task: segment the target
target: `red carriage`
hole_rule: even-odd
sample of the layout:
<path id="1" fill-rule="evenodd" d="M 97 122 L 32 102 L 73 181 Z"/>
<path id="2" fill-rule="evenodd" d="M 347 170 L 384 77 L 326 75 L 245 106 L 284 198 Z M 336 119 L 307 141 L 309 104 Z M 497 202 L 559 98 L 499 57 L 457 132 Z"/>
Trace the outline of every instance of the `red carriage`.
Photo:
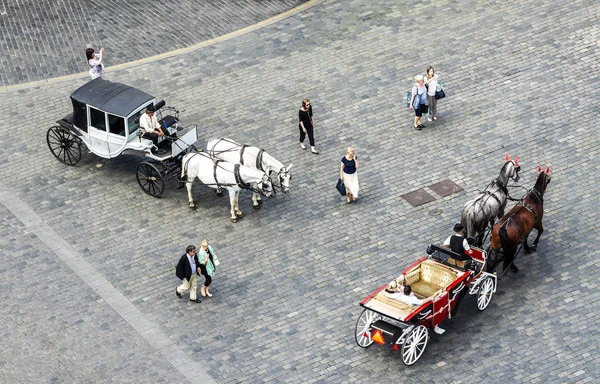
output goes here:
<path id="1" fill-rule="evenodd" d="M 487 255 L 485 251 L 472 247 L 468 260 L 458 261 L 464 258 L 450 250 L 433 244 L 427 248 L 428 256 L 424 256 L 405 269 L 400 277 L 395 280 L 398 284 L 411 286 L 414 296 L 423 303 L 415 306 L 401 300 L 387 290 L 388 284 L 383 285 L 363 300 L 360 305 L 365 308 L 356 323 L 355 338 L 358 345 L 364 349 L 375 343 L 386 345 L 400 351 L 404 364 L 412 365 L 421 357 L 428 343 L 430 330 L 434 330 L 438 333 L 444 333 L 438 326 L 442 321 L 455 315 L 466 293 L 477 296 L 477 307 L 482 311 L 487 307 L 496 289 L 497 281 L 496 275 L 485 272 Z"/>

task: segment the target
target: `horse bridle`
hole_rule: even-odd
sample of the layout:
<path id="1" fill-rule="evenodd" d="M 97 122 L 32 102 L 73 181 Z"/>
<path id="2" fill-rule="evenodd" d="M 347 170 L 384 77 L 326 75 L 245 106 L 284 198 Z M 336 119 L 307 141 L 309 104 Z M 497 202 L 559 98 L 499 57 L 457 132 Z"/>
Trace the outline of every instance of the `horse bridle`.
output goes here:
<path id="1" fill-rule="evenodd" d="M 285 193 L 283 183 L 284 175 L 289 173 L 285 167 L 282 167 L 277 174 L 277 177 L 280 184 L 279 186 L 282 192 Z M 290 174 L 290 179 L 291 181 L 292 177 Z"/>

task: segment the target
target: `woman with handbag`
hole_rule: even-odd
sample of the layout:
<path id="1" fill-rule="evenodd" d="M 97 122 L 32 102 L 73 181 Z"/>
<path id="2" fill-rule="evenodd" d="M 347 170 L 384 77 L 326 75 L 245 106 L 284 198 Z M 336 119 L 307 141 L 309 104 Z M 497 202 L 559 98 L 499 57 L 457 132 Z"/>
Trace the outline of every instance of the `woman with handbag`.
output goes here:
<path id="1" fill-rule="evenodd" d="M 212 278 L 214 274 L 216 268 L 220 263 L 212 247 L 208 244 L 208 240 L 204 239 L 201 244 L 201 247 L 198 253 L 198 257 L 200 265 L 201 274 L 205 277 L 205 282 L 201 289 L 201 294 L 204 298 L 206 296 L 210 297 L 214 296 L 208 291 L 209 287 L 212 282 Z"/>
<path id="2" fill-rule="evenodd" d="M 346 196 L 347 204 L 351 204 L 351 197 L 352 201 L 356 202 L 358 195 L 359 189 L 359 185 L 357 173 L 357 169 L 359 165 L 357 158 L 355 154 L 354 148 L 348 147 L 346 154 L 341 160 L 340 169 L 340 178 L 343 182 L 346 188 Z"/>
<path id="3" fill-rule="evenodd" d="M 414 123 L 413 126 L 416 130 L 420 130 L 426 126 L 421 124 L 421 118 L 423 113 L 427 113 L 427 89 L 424 84 L 424 79 L 422 75 L 416 75 L 415 78 L 415 84 L 412 88 L 411 93 L 412 93 L 409 105 L 409 109 L 414 109 L 415 113 Z"/>
<path id="4" fill-rule="evenodd" d="M 427 86 L 427 100 L 429 108 L 429 115 L 427 119 L 429 122 L 437 120 L 437 100 L 435 96 L 438 85 L 438 80 L 439 78 L 432 66 L 428 66 L 427 69 L 426 76 L 424 81 Z"/>

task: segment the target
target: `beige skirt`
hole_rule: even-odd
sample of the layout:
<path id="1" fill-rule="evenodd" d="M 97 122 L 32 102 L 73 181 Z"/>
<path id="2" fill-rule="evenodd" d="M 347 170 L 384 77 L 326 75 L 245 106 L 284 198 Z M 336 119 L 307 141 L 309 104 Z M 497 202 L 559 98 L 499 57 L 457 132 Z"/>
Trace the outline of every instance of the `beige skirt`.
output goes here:
<path id="1" fill-rule="evenodd" d="M 354 174 L 348 174 L 344 173 L 344 181 L 343 179 L 346 189 L 346 193 L 351 193 L 355 199 L 358 197 L 359 189 L 359 185 L 357 173 L 359 172 L 355 172 Z"/>

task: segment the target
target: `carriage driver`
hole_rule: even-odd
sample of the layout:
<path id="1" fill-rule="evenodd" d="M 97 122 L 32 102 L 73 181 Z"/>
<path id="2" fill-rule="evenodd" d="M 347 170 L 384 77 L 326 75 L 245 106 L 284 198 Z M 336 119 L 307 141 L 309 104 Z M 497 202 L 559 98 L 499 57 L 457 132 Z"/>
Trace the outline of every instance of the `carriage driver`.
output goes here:
<path id="1" fill-rule="evenodd" d="M 453 229 L 455 234 L 448 237 L 443 244 L 446 248 L 452 249 L 451 250 L 456 253 L 460 256 L 459 261 L 464 261 L 470 258 L 464 254 L 466 250 L 470 255 L 472 252 L 469 245 L 467 241 L 463 236 L 462 231 L 463 231 L 463 227 L 460 223 L 456 223 Z"/>
<path id="2" fill-rule="evenodd" d="M 153 104 L 151 104 L 146 107 L 146 112 L 140 117 L 139 122 L 140 128 L 143 129 L 144 133 L 142 137 L 151 140 L 155 146 L 158 144 L 158 136 L 169 136 L 169 133 L 166 128 L 163 130 L 158 122 L 157 118 L 154 114 L 155 108 Z"/>

